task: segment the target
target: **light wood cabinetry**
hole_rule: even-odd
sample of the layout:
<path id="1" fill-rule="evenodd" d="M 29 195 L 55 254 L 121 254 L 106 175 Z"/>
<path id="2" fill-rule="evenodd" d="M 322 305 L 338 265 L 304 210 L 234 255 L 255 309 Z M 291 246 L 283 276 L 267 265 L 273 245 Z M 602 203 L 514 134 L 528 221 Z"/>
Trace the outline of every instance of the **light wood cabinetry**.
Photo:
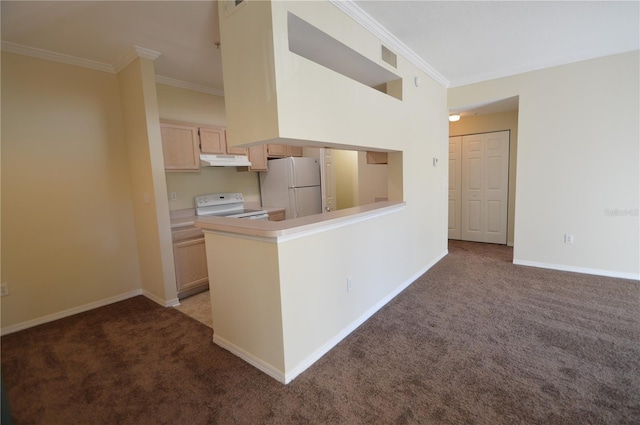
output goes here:
<path id="1" fill-rule="evenodd" d="M 267 145 L 259 145 L 248 148 L 248 158 L 252 165 L 247 169 L 250 171 L 267 171 Z"/>
<path id="2" fill-rule="evenodd" d="M 166 171 L 170 172 L 183 171 L 199 171 L 199 154 L 200 156 L 198 131 L 197 127 L 182 124 L 164 123 L 160 123 L 164 162 Z"/>
<path id="3" fill-rule="evenodd" d="M 276 211 L 269 211 L 268 216 L 268 220 L 271 221 L 283 221 L 285 218 L 285 211 L 283 210 L 278 210 Z"/>
<path id="4" fill-rule="evenodd" d="M 297 157 L 302 157 L 302 147 L 278 144 L 267 144 L 267 156 L 270 158 L 281 158 L 290 156 Z"/>
<path id="5" fill-rule="evenodd" d="M 226 154 L 226 144 L 225 131 L 223 128 L 215 127 L 199 127 L 200 143 L 200 148 L 202 153 L 207 154 Z"/>
<path id="6" fill-rule="evenodd" d="M 200 141 L 200 148 L 202 153 L 207 154 L 219 154 L 242 155 L 247 155 L 247 149 L 244 148 L 232 147 L 228 145 L 226 137 L 226 131 L 223 127 L 204 126 L 199 127 Z"/>
<path id="7" fill-rule="evenodd" d="M 177 290 L 179 295 L 186 291 L 193 290 L 199 287 L 205 287 L 208 283 L 208 275 L 205 246 L 205 241 L 203 237 L 199 238 L 179 241 L 174 241 L 173 245 Z"/>
<path id="8" fill-rule="evenodd" d="M 244 148 L 234 147 L 229 146 L 227 142 L 226 143 L 226 153 L 232 155 L 248 155 L 248 149 Z M 226 139 L 226 131 L 225 133 L 225 141 Z"/>
<path id="9" fill-rule="evenodd" d="M 298 146 L 289 146 L 289 145 L 285 148 L 287 148 L 287 156 L 298 157 L 302 157 L 303 155 L 302 151 L 302 147 Z"/>
<path id="10" fill-rule="evenodd" d="M 244 148 L 231 147 L 227 144 L 225 128 L 213 126 L 200 126 L 196 124 L 166 121 L 162 121 L 160 125 L 165 167 L 165 171 L 172 172 L 199 171 L 200 166 L 199 153 L 208 154 L 248 155 L 248 150 Z"/>
<path id="11" fill-rule="evenodd" d="M 267 147 L 267 153 L 268 157 L 273 158 L 278 158 L 285 157 L 287 153 L 286 145 L 274 144 L 268 144 Z"/>

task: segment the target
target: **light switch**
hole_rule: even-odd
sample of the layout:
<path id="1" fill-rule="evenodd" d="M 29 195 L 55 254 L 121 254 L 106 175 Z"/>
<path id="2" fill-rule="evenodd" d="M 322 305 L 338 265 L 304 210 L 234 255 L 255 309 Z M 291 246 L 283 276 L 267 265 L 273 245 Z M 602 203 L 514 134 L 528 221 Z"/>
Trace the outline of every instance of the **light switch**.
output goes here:
<path id="1" fill-rule="evenodd" d="M 433 159 L 433 165 L 434 167 L 438 167 L 439 163 L 439 158 L 435 157 Z"/>

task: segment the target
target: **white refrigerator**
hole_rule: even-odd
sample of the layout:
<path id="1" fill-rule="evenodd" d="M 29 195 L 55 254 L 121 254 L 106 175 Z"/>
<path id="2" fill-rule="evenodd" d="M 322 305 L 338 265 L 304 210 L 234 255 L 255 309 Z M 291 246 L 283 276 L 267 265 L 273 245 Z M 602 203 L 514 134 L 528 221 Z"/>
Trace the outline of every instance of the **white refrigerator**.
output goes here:
<path id="1" fill-rule="evenodd" d="M 268 160 L 268 171 L 259 173 L 262 203 L 263 207 L 285 207 L 285 219 L 297 218 L 322 212 L 322 198 L 320 181 L 320 169 L 319 162 L 316 158 L 296 157 L 288 157 L 280 159 Z"/>

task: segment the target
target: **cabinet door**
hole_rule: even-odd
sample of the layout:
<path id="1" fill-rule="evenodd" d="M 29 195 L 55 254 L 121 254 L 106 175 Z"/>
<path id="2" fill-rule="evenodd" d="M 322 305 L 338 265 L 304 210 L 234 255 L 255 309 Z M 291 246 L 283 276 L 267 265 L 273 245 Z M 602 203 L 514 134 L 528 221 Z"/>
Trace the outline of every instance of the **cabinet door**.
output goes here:
<path id="1" fill-rule="evenodd" d="M 268 220 L 271 221 L 283 221 L 285 218 L 285 214 L 284 210 L 280 210 L 282 211 L 269 212 L 268 216 Z"/>
<path id="2" fill-rule="evenodd" d="M 388 162 L 388 156 L 387 152 L 366 151 L 366 158 L 367 164 L 387 164 Z"/>
<path id="3" fill-rule="evenodd" d="M 207 154 L 225 154 L 226 152 L 225 130 L 223 128 L 215 127 L 200 127 L 200 148 L 202 153 Z"/>
<path id="4" fill-rule="evenodd" d="M 268 144 L 267 147 L 267 156 L 270 157 L 285 157 L 287 154 L 287 147 L 286 145 L 274 144 Z"/>
<path id="5" fill-rule="evenodd" d="M 298 157 L 302 157 L 303 156 L 302 147 L 296 146 L 286 146 L 286 152 L 287 150 L 286 156 Z"/>
<path id="6" fill-rule="evenodd" d="M 226 130 L 225 133 L 225 139 L 226 153 L 232 155 L 247 155 L 248 153 L 246 148 L 233 147 L 229 146 L 226 137 Z"/>
<path id="7" fill-rule="evenodd" d="M 204 238 L 200 238 L 179 242 L 173 244 L 177 288 L 178 292 L 193 288 L 208 283 L 208 274 L 206 256 L 205 243 Z"/>
<path id="8" fill-rule="evenodd" d="M 267 145 L 258 145 L 248 148 L 248 156 L 249 160 L 252 164 L 248 171 L 267 171 Z"/>
<path id="9" fill-rule="evenodd" d="M 199 171 L 199 153 L 197 128 L 192 126 L 164 123 L 160 123 L 164 162 L 165 170 L 170 172 L 179 171 Z"/>

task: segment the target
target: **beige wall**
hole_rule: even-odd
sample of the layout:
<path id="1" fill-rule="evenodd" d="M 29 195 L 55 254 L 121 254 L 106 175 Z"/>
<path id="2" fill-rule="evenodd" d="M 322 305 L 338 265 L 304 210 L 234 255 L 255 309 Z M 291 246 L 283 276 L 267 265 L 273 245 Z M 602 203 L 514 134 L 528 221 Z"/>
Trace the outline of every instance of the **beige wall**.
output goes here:
<path id="1" fill-rule="evenodd" d="M 368 164 L 366 160 L 366 152 L 358 152 L 358 174 L 360 183 L 359 192 L 359 200 L 361 205 L 375 202 L 378 199 L 386 199 L 388 196 L 388 165 L 384 164 Z"/>
<path id="2" fill-rule="evenodd" d="M 2 52 L 2 229 L 2 281 L 9 284 L 10 296 L 2 298 L 2 330 L 11 329 L 40 319 L 129 294 L 140 289 L 140 273 L 133 217 L 131 188 L 117 77 L 110 74 Z"/>
<path id="3" fill-rule="evenodd" d="M 640 279 L 640 221 L 638 216 L 640 185 L 640 106 L 639 55 L 636 51 L 451 89 L 448 98 L 450 108 L 519 95 L 518 145 L 515 219 L 514 262 L 521 264 Z M 574 234 L 574 244 L 564 244 L 564 234 Z"/>
<path id="4" fill-rule="evenodd" d="M 335 172 L 336 190 L 336 209 L 344 209 L 359 205 L 358 201 L 359 197 L 358 189 L 360 183 L 358 177 L 358 152 L 347 150 L 334 150 L 333 153 Z"/>
<path id="5" fill-rule="evenodd" d="M 449 136 L 458 136 L 506 130 L 510 130 L 509 177 L 508 204 L 508 221 L 507 244 L 513 247 L 514 235 L 515 207 L 516 168 L 518 129 L 518 110 L 469 117 L 465 117 L 459 121 L 449 123 Z"/>
<path id="6" fill-rule="evenodd" d="M 141 285 L 145 295 L 162 305 L 174 305 L 178 303 L 170 226 L 169 210 L 166 200 L 166 187 L 160 130 L 154 66 L 152 61 L 148 59 L 138 58 L 122 70 L 118 76 L 126 140 L 129 169 L 133 193 L 133 208 L 141 274 Z"/>
<path id="7" fill-rule="evenodd" d="M 244 194 L 245 202 L 260 202 L 260 194 L 258 172 L 239 171 L 234 167 L 202 167 L 199 172 L 191 173 L 166 173 L 167 199 L 171 210 L 194 208 L 193 197 L 204 194 L 222 192 L 240 192 Z M 226 126 L 226 119 L 224 98 L 194 91 L 162 84 L 157 84 L 159 114 L 161 119 L 173 120 L 205 125 Z M 173 191 L 177 196 L 177 200 L 172 202 L 169 195 Z"/>

